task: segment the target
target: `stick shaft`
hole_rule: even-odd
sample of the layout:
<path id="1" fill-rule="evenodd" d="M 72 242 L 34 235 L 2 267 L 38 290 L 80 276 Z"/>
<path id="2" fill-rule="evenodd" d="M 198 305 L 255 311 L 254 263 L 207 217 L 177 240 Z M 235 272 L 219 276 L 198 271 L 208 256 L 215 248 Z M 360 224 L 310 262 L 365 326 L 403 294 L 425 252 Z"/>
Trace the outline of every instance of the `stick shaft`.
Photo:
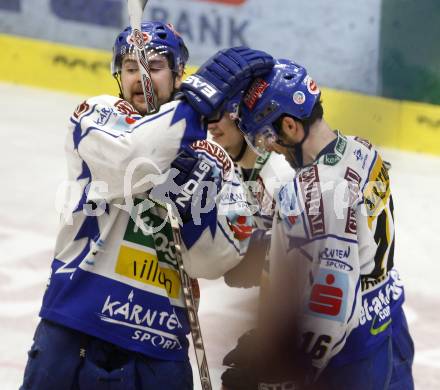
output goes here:
<path id="1" fill-rule="evenodd" d="M 141 22 L 143 11 L 148 1 L 149 0 L 127 0 L 129 18 L 132 29 L 132 39 L 134 43 L 136 56 L 141 77 L 141 83 L 145 101 L 147 106 L 147 113 L 149 114 L 157 112 L 157 100 L 154 91 L 145 43 L 143 34 L 141 30 Z"/>
<path id="2" fill-rule="evenodd" d="M 177 263 L 180 277 L 182 284 L 182 288 L 189 321 L 192 338 L 200 377 L 201 385 L 203 390 L 212 390 L 212 386 L 207 362 L 205 349 L 200 325 L 192 289 L 192 284 L 189 276 L 185 271 L 182 256 L 182 242 L 179 224 L 177 220 L 173 215 L 172 210 L 170 205 L 167 205 L 168 214 L 169 216 L 172 229 Z"/>

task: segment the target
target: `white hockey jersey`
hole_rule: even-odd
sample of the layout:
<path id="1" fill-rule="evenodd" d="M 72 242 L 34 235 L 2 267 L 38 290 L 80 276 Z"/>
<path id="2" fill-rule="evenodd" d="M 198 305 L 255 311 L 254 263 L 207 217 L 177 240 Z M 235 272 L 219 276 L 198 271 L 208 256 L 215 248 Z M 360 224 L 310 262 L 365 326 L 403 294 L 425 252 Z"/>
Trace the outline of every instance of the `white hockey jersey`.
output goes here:
<path id="1" fill-rule="evenodd" d="M 292 181 L 295 175 L 295 171 L 288 163 L 282 155 L 275 153 L 269 153 L 263 156 L 258 157 L 252 170 L 248 170 L 250 175 L 245 174 L 244 169 L 236 164 L 236 171 L 246 191 L 246 197 L 251 211 L 254 217 L 254 223 L 256 228 L 266 230 L 271 229 L 275 208 L 275 199 L 281 187 Z"/>
<path id="2" fill-rule="evenodd" d="M 270 254 L 270 288 L 277 302 L 274 321 L 285 322 L 294 318 L 294 323 L 299 325 L 298 344 L 312 357 L 314 366 L 321 370 L 330 362 L 336 366 L 367 354 L 388 334 L 394 313 L 399 313 L 404 299 L 403 289 L 397 273 L 393 267 L 394 239 L 393 206 L 387 167 L 374 147 L 366 141 L 355 137 L 346 137 L 338 132 L 337 139 L 324 149 L 313 164 L 300 170 L 294 180 L 281 190 L 278 201 L 278 216 L 274 221 Z"/>
<path id="3" fill-rule="evenodd" d="M 279 190 L 284 185 L 293 179 L 295 172 L 290 166 L 283 156 L 275 153 L 268 153 L 258 157 L 252 169 L 244 169 L 237 164 L 235 169 L 245 191 L 247 201 L 254 220 L 253 232 L 249 249 L 246 254 L 243 261 L 234 269 L 225 276 L 225 282 L 232 287 L 251 287 L 260 286 L 263 290 L 268 280 L 267 275 L 269 264 L 267 252 L 270 242 L 270 236 L 275 210 L 275 200 Z"/>
<path id="4" fill-rule="evenodd" d="M 142 118 L 126 101 L 110 96 L 98 96 L 82 102 L 71 117 L 66 145 L 70 186 L 66 200 L 67 212 L 63 214 L 56 245 L 50 280 L 43 301 L 41 317 L 155 358 L 169 360 L 187 360 L 187 337 L 189 329 L 175 257 L 171 227 L 167 224 L 167 210 L 148 199 L 147 194 L 157 176 L 166 171 L 179 152 L 190 145 L 197 153 L 210 161 L 221 180 L 223 190 L 214 209 L 208 213 L 200 215 L 201 223 L 189 223 L 182 228 L 183 247 L 183 261 L 190 277 L 216 278 L 237 264 L 246 249 L 248 237 L 236 233 L 252 224 L 242 189 L 234 172 L 232 161 L 219 146 L 205 140 L 206 132 L 199 115 L 184 101 L 176 101 L 163 105 L 158 113 Z"/>

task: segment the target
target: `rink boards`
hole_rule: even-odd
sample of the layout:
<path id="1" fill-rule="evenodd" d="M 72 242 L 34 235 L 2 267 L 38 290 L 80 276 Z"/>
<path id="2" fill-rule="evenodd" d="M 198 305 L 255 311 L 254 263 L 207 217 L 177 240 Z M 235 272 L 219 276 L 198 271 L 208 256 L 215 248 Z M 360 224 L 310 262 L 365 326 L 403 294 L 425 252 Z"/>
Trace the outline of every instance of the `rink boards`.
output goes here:
<path id="1" fill-rule="evenodd" d="M 322 88 L 322 98 L 324 103 L 325 117 L 333 128 L 338 128 L 347 133 L 355 133 L 378 145 L 412 151 L 440 155 L 440 106 L 406 101 L 401 101 L 326 88 Z M 102 94 L 118 94 L 117 86 L 110 74 L 111 53 L 107 51 L 82 48 L 44 41 L 0 34 L 0 44 L 2 48 L 2 60 L 0 64 L 0 80 L 91 96 Z M 189 65 L 187 74 L 194 72 L 196 68 Z"/>

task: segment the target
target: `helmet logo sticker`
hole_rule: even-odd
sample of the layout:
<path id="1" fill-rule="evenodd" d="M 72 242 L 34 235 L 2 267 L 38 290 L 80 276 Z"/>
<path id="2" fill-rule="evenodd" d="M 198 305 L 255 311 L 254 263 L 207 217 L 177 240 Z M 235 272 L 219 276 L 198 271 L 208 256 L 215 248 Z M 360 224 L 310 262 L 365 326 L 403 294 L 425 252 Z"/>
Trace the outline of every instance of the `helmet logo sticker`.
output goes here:
<path id="1" fill-rule="evenodd" d="M 145 45 L 149 43 L 151 39 L 151 37 L 149 33 L 142 31 L 143 39 Z M 132 34 L 129 34 L 126 40 L 128 44 L 132 45 L 136 45 L 136 43 L 133 39 L 133 38 Z M 140 38 L 138 34 L 135 38 L 137 40 Z M 140 47 L 140 45 L 137 46 Z"/>
<path id="2" fill-rule="evenodd" d="M 306 99 L 305 94 L 301 91 L 296 91 L 293 95 L 293 100 L 295 104 L 300 105 L 304 104 L 304 103 Z"/>
<path id="3" fill-rule="evenodd" d="M 310 94 L 316 95 L 320 93 L 319 89 L 315 81 L 309 76 L 307 76 L 305 81 L 307 86 L 307 90 L 308 90 Z"/>
<path id="4" fill-rule="evenodd" d="M 248 107 L 249 111 L 253 109 L 256 103 L 261 97 L 265 90 L 269 87 L 269 83 L 262 79 L 256 79 L 249 89 L 245 96 L 243 100 L 244 104 Z"/>

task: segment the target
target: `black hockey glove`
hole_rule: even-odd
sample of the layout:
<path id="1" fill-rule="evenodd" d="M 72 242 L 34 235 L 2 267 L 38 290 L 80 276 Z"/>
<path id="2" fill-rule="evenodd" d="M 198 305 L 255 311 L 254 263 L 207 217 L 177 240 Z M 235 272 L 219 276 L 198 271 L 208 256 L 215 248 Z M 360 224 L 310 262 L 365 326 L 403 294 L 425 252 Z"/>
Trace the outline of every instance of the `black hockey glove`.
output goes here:
<path id="1" fill-rule="evenodd" d="M 245 333 L 238 339 L 237 346 L 224 357 L 223 364 L 228 367 L 221 376 L 223 387 L 229 390 L 320 390 L 314 385 L 306 385 L 306 372 L 308 369 L 307 362 L 298 358 L 291 358 L 295 354 L 276 353 L 276 348 L 273 350 L 262 347 L 260 337 L 257 330 L 253 329 Z"/>
<path id="2" fill-rule="evenodd" d="M 274 61 L 273 57 L 262 51 L 254 50 L 244 46 L 226 49 L 218 52 L 204 63 L 196 73 L 185 79 L 181 86 L 181 90 L 188 101 L 193 108 L 202 115 L 208 118 L 212 118 L 228 100 L 236 96 L 239 91 L 247 88 L 253 78 L 265 75 L 274 67 Z"/>
<path id="3" fill-rule="evenodd" d="M 238 339 L 237 346 L 226 355 L 223 360 L 223 365 L 230 367 L 224 371 L 221 377 L 223 386 L 224 386 L 229 390 L 236 390 L 240 389 L 245 390 L 254 390 L 258 389 L 257 373 L 253 370 L 255 369 L 253 359 L 255 357 L 256 347 L 256 330 L 252 329 L 244 334 Z"/>
<path id="4" fill-rule="evenodd" d="M 253 329 L 245 333 L 238 339 L 237 346 L 224 357 L 223 364 L 229 367 L 221 376 L 223 386 L 230 390 L 276 390 L 280 389 L 287 390 L 299 389 L 292 380 L 284 380 L 277 374 L 277 370 L 274 370 L 269 356 L 264 356 L 260 346 L 257 330 Z"/>

